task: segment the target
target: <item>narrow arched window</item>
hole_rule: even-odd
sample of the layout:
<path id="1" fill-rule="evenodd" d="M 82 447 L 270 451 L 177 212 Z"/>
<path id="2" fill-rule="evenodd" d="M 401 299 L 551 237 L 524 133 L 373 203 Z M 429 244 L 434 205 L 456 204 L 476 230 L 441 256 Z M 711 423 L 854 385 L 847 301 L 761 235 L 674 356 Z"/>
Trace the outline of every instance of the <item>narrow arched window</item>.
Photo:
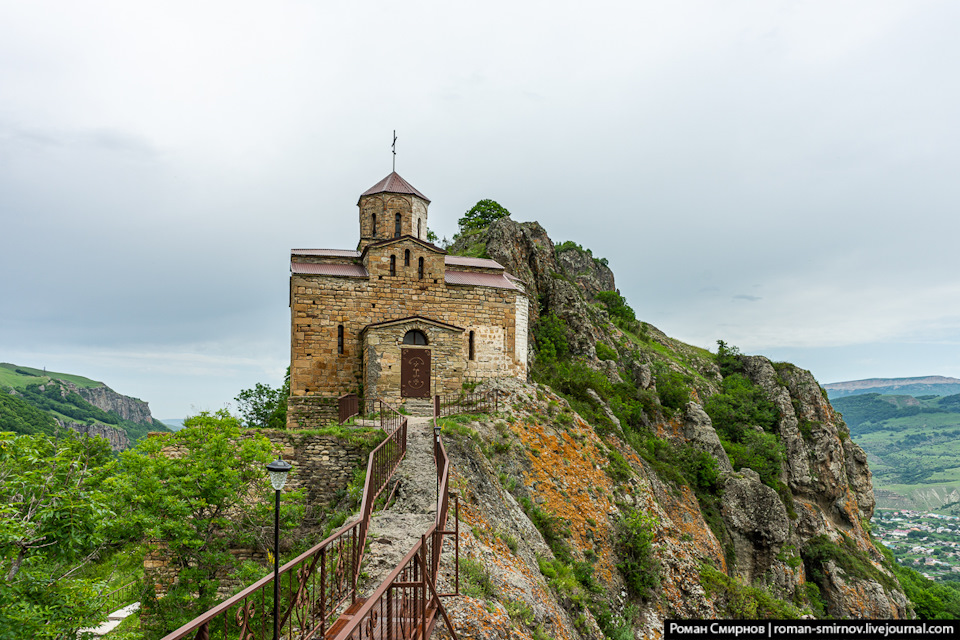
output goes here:
<path id="1" fill-rule="evenodd" d="M 475 359 L 475 332 L 470 330 L 469 335 L 468 343 L 469 347 L 469 356 L 468 356 L 471 361 Z"/>
<path id="2" fill-rule="evenodd" d="M 406 249 L 404 253 L 404 266 L 409 268 L 410 264 L 410 250 Z"/>
<path id="3" fill-rule="evenodd" d="M 418 278 L 422 280 L 424 277 L 424 259 L 425 258 L 421 257 L 418 260 Z"/>
<path id="4" fill-rule="evenodd" d="M 424 333 L 418 330 L 410 330 L 404 335 L 403 344 L 425 346 L 429 344 Z"/>
<path id="5" fill-rule="evenodd" d="M 371 234 L 373 238 L 377 237 L 377 233 L 376 214 L 372 212 L 371 217 L 371 221 L 372 229 Z"/>
<path id="6" fill-rule="evenodd" d="M 422 239 L 422 232 L 421 234 L 422 229 L 421 224 L 422 224 L 422 220 L 418 219 L 417 224 L 417 237 Z"/>
<path id="7" fill-rule="evenodd" d="M 344 354 L 344 327 L 342 324 L 338 326 L 338 354 Z"/>
<path id="8" fill-rule="evenodd" d="M 396 212 L 395 217 L 395 231 L 394 233 L 395 237 L 400 237 L 401 233 L 401 214 Z"/>
<path id="9" fill-rule="evenodd" d="M 391 254 L 390 259 L 390 275 L 395 277 L 396 273 L 396 256 Z"/>

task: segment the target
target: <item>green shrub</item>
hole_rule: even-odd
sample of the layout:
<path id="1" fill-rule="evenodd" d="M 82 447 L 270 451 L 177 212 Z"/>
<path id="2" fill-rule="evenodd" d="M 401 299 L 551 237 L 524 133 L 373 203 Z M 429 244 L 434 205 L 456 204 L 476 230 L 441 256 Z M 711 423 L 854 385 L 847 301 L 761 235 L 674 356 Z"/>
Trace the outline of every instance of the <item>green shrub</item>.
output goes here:
<path id="1" fill-rule="evenodd" d="M 788 602 L 778 599 L 762 588 L 741 584 L 735 579 L 708 565 L 703 565 L 700 569 L 701 584 L 710 597 L 716 597 L 723 607 L 722 616 L 734 619 L 799 619 L 802 612 Z"/>
<path id="2" fill-rule="evenodd" d="M 864 580 L 871 580 L 880 583 L 885 589 L 892 590 L 897 588 L 896 581 L 890 576 L 875 567 L 866 553 L 858 549 L 853 541 L 845 536 L 842 544 L 838 544 L 829 539 L 826 535 L 819 535 L 809 540 L 800 551 L 804 561 L 805 570 L 809 578 L 821 585 L 828 579 L 824 568 L 826 563 L 832 561 L 846 573 L 850 576 Z"/>
<path id="3" fill-rule="evenodd" d="M 660 583 L 660 568 L 653 551 L 654 523 L 646 514 L 634 508 L 624 506 L 621 511 L 621 516 L 616 525 L 617 539 L 622 560 L 617 566 L 623 575 L 628 588 L 635 596 L 649 600 Z"/>
<path id="4" fill-rule="evenodd" d="M 722 340 L 717 340 L 718 349 L 716 357 L 716 361 L 722 376 L 725 377 L 735 373 L 741 373 L 745 370 L 743 363 L 740 359 L 740 353 L 736 346 L 729 346 Z"/>
<path id="5" fill-rule="evenodd" d="M 662 373 L 658 373 L 656 379 L 656 385 L 659 398 L 661 405 L 670 409 L 677 410 L 683 409 L 690 400 L 690 392 L 682 374 L 672 370 L 664 369 Z"/>
<path id="6" fill-rule="evenodd" d="M 461 581 L 461 589 L 463 593 L 469 596 L 482 599 L 493 599 L 497 596 L 498 590 L 494 585 L 490 575 L 485 566 L 477 560 L 467 557 L 461 557 L 459 566 Z"/>
<path id="7" fill-rule="evenodd" d="M 617 291 L 600 291 L 595 294 L 594 298 L 605 306 L 611 318 L 616 325 L 625 330 L 635 332 L 637 328 L 637 319 L 634 311 L 627 303 L 625 298 L 620 295 Z"/>
<path id="8" fill-rule="evenodd" d="M 606 473 L 615 481 L 621 483 L 628 481 L 633 475 L 632 469 L 626 459 L 617 450 L 611 449 L 607 453 L 610 463 L 605 469 Z"/>
<path id="9" fill-rule="evenodd" d="M 616 361 L 619 359 L 619 355 L 616 350 L 601 342 L 597 342 L 595 347 L 596 349 L 597 358 L 602 361 Z"/>
<path id="10" fill-rule="evenodd" d="M 558 360 L 564 360 L 570 355 L 569 340 L 569 331 L 564 320 L 553 314 L 548 314 L 541 317 L 534 327 L 533 332 L 538 350 L 538 360 L 548 364 Z"/>

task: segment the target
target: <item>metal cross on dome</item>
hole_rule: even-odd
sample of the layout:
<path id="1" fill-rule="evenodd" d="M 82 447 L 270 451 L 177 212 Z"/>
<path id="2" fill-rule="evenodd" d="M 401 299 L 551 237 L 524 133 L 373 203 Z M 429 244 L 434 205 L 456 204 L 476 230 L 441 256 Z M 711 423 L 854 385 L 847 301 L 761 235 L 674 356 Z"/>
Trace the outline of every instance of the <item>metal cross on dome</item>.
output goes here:
<path id="1" fill-rule="evenodd" d="M 392 155 L 393 153 L 393 164 L 392 171 L 395 172 L 396 156 L 396 140 L 397 142 L 396 130 L 393 130 Z"/>

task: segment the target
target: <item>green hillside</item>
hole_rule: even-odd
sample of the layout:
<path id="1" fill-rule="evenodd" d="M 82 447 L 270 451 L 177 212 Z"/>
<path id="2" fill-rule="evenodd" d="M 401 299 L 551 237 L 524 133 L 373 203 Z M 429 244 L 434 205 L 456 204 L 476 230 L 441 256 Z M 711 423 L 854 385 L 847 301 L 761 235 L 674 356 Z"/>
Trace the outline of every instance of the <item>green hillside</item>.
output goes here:
<path id="1" fill-rule="evenodd" d="M 868 454 L 878 506 L 885 508 L 939 509 L 943 504 L 960 500 L 960 395 L 944 396 L 925 395 L 917 396 L 871 393 L 831 399 L 832 406 L 842 413 L 853 438 Z"/>
<path id="2" fill-rule="evenodd" d="M 82 376 L 49 371 L 8 363 L 0 363 L 0 431 L 10 431 L 23 434 L 41 434 L 53 435 L 58 427 L 57 420 L 85 425 L 104 425 L 126 432 L 131 446 L 152 431 L 169 431 L 167 427 L 158 421 L 140 423 L 125 419 L 113 411 L 106 411 L 95 406 L 62 383 L 69 383 L 80 389 L 106 387 L 103 383 Z"/>
<path id="3" fill-rule="evenodd" d="M 0 393 L 0 432 L 7 431 L 23 434 L 38 434 L 53 435 L 58 425 L 50 414 L 34 407 L 28 402 L 18 397 L 4 393 Z"/>

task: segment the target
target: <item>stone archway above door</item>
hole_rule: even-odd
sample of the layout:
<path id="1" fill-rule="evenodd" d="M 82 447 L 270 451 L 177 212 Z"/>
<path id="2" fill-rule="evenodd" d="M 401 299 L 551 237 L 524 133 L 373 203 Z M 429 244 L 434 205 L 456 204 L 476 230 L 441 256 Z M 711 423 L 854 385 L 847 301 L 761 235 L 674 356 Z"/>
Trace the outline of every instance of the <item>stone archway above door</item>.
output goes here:
<path id="1" fill-rule="evenodd" d="M 458 393 L 462 387 L 466 361 L 463 348 L 464 330 L 460 327 L 422 316 L 413 316 L 367 325 L 361 332 L 363 355 L 363 377 L 364 395 L 369 398 L 380 397 L 389 401 L 399 402 L 407 398 L 429 398 L 433 394 L 444 395 Z"/>

